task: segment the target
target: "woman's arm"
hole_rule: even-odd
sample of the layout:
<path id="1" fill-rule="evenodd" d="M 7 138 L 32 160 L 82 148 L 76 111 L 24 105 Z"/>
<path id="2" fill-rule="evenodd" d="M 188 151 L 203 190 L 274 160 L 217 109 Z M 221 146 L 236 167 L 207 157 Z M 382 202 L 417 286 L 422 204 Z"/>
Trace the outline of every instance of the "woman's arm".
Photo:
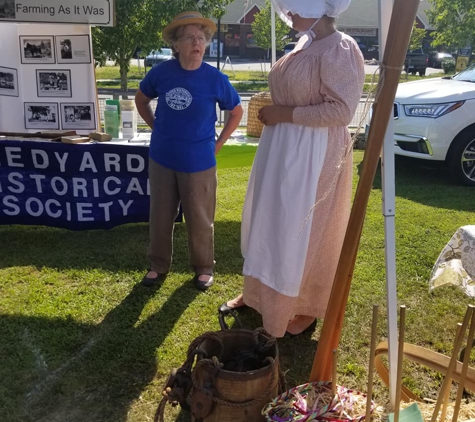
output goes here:
<path id="1" fill-rule="evenodd" d="M 229 117 L 227 121 L 216 142 L 215 153 L 216 155 L 221 148 L 238 126 L 243 114 L 243 109 L 240 103 L 233 110 L 229 111 Z"/>
<path id="2" fill-rule="evenodd" d="M 324 102 L 319 104 L 303 107 L 296 107 L 293 111 L 293 123 L 300 125 L 318 127 L 328 127 L 349 126 L 361 98 L 365 76 L 363 55 L 355 44 L 348 41 L 343 41 L 338 48 L 329 50 L 320 59 L 320 74 L 321 84 L 319 90 Z"/>
<path id="3" fill-rule="evenodd" d="M 295 107 L 288 106 L 272 105 L 268 105 L 270 106 L 265 106 L 259 109 L 257 117 L 264 125 L 269 126 L 284 122 L 293 123 L 293 112 Z"/>
<path id="4" fill-rule="evenodd" d="M 135 103 L 139 114 L 151 129 L 153 130 L 155 117 L 154 116 L 150 103 L 152 99 L 143 94 L 141 90 L 138 89 L 135 96 Z"/>
<path id="5" fill-rule="evenodd" d="M 335 48 L 324 54 L 320 61 L 321 67 L 319 89 L 324 102 L 313 105 L 295 107 L 272 105 L 261 108 L 258 113 L 258 119 L 267 126 L 283 122 L 289 122 L 304 126 L 321 127 L 347 126 L 351 121 L 361 97 L 365 75 L 363 57 L 354 45 L 347 48 Z"/>

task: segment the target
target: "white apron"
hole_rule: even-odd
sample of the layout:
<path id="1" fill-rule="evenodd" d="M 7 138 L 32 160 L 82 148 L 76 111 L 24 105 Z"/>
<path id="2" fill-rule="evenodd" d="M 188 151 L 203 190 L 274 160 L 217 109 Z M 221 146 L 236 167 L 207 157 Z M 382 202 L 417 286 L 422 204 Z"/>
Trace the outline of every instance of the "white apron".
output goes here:
<path id="1" fill-rule="evenodd" d="M 284 295 L 298 297 L 304 269 L 313 216 L 312 209 L 316 202 L 316 194 L 318 182 L 323 165 L 327 148 L 328 128 L 317 128 L 289 123 L 280 123 L 276 125 L 264 127 L 252 168 L 244 205 L 241 230 L 241 248 L 244 259 L 244 274 L 258 279 L 264 284 Z"/>

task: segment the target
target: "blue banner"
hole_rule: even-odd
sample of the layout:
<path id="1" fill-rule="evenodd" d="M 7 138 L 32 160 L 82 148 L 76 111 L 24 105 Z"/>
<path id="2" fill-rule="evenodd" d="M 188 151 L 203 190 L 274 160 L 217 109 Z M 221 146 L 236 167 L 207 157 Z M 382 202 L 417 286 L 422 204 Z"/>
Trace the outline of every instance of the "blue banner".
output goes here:
<path id="1" fill-rule="evenodd" d="M 73 145 L 54 142 L 14 141 L 0 141 L 0 224 L 44 225 L 74 230 L 95 229 L 107 229 L 121 224 L 137 222 L 147 222 L 149 217 L 148 146 L 101 144 L 103 143 Z"/>

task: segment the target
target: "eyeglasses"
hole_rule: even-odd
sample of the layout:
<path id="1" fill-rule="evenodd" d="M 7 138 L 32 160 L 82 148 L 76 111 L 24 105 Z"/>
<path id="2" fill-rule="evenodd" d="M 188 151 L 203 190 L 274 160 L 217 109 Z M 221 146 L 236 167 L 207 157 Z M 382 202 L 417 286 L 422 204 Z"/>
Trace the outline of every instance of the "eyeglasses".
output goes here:
<path id="1" fill-rule="evenodd" d="M 181 37 L 180 40 L 190 44 L 194 43 L 195 41 L 199 44 L 203 45 L 207 42 L 206 41 L 205 37 L 201 36 L 196 37 L 196 36 L 189 35 L 187 36 Z"/>

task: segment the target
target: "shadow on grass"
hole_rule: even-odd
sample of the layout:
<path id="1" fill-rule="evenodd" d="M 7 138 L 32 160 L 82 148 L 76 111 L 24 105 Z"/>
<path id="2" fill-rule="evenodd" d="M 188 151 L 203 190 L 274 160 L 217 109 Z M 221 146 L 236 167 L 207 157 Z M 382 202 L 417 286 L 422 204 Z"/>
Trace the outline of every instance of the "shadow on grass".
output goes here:
<path id="1" fill-rule="evenodd" d="M 0 226 L 0 257 L 1 255 L 0 268 L 31 266 L 39 268 L 46 267 L 59 270 L 78 269 L 101 269 L 116 273 L 122 271 L 143 271 L 147 270 L 146 252 L 148 244 L 148 224 L 138 223 L 124 225 L 108 230 L 72 231 L 41 226 Z M 239 274 L 242 270 L 242 261 L 234 257 L 241 257 L 240 246 L 240 222 L 234 221 L 219 222 L 215 223 L 215 258 L 217 262 L 216 271 L 221 269 Z M 175 226 L 173 266 L 171 270 L 175 272 L 189 272 L 186 225 L 178 222 Z"/>
<path id="2" fill-rule="evenodd" d="M 446 209 L 452 209 L 460 211 L 474 211 L 473 199 L 474 189 L 469 187 L 458 184 L 451 179 L 448 169 L 444 163 L 428 162 L 407 157 L 399 156 L 395 156 L 395 176 L 396 196 L 429 206 Z M 381 164 L 378 165 L 373 185 L 373 189 L 382 190 L 382 185 Z M 358 174 L 361 174 L 362 168 L 362 162 L 358 166 Z"/>
<path id="3" fill-rule="evenodd" d="M 72 320 L 56 320 L 34 317 L 4 316 L 0 317 L 2 369 L 0 369 L 0 412 L 2 422 L 18 421 L 59 422 L 65 421 L 82 422 L 126 421 L 130 405 L 137 400 L 158 371 L 166 373 L 169 368 L 161 368 L 156 356 L 156 349 L 161 345 L 184 311 L 199 292 L 187 282 L 177 289 L 157 312 L 142 322 L 137 323 L 144 307 L 157 289 L 147 289 L 137 284 L 120 304 L 108 313 L 102 322 L 96 326 L 82 325 Z M 16 386 L 14 391 L 9 386 Z"/>

